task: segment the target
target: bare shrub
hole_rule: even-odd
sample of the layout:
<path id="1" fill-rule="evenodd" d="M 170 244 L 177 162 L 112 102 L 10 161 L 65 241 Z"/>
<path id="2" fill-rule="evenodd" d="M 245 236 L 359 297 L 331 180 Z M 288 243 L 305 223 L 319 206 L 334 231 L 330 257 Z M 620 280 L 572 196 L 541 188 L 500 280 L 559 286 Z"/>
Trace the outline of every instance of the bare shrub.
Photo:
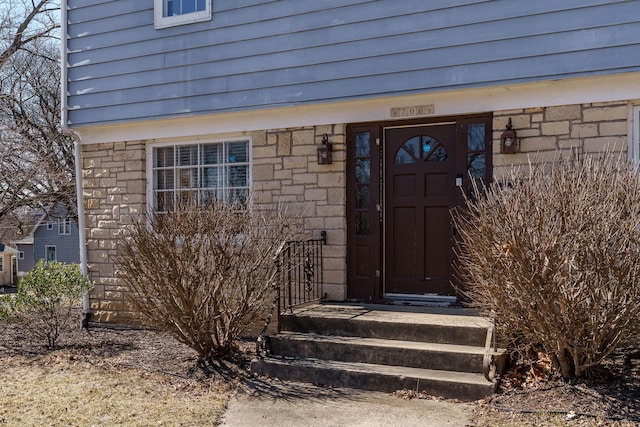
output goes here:
<path id="1" fill-rule="evenodd" d="M 131 304 L 149 323 L 170 333 L 178 340 L 196 350 L 202 360 L 229 355 L 233 350 L 233 342 L 247 327 L 255 324 L 265 312 L 273 297 L 273 283 L 275 272 L 273 258 L 282 242 L 291 239 L 299 229 L 298 220 L 281 207 L 245 209 L 234 204 L 215 203 L 204 206 L 181 206 L 171 213 L 154 215 L 149 219 L 150 225 L 145 222 L 138 223 L 120 240 L 118 255 L 115 260 L 119 275 L 128 287 L 128 294 Z"/>
<path id="2" fill-rule="evenodd" d="M 487 187 L 483 194 L 477 191 L 474 197 L 467 200 L 466 208 L 455 214 L 459 233 L 459 275 L 466 287 L 465 293 L 471 304 L 484 313 L 494 313 L 502 332 L 529 345 L 542 345 L 564 377 L 579 377 L 625 343 L 637 341 L 640 325 L 640 177 L 638 170 L 633 168 L 618 154 L 604 153 L 600 156 L 567 159 L 545 164 L 529 165 L 528 170 L 513 170 L 510 182 L 498 182 Z"/>

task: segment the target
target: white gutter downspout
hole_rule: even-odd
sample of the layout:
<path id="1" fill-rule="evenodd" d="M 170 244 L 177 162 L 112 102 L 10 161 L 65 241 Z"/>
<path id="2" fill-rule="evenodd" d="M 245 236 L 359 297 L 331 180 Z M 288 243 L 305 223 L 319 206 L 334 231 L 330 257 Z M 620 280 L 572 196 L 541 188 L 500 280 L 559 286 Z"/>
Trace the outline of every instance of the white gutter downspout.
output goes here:
<path id="1" fill-rule="evenodd" d="M 78 238 L 81 269 L 82 274 L 88 276 L 86 242 L 85 213 L 84 206 L 81 157 L 81 140 L 79 135 L 72 129 L 68 125 L 68 106 L 67 102 L 68 88 L 68 64 L 67 60 L 68 24 L 67 12 L 68 8 L 66 0 L 62 0 L 61 3 L 61 106 L 61 126 L 63 133 L 72 136 L 74 140 L 74 153 L 77 205 L 79 240 Z M 83 303 L 83 309 L 82 326 L 87 328 L 90 317 L 90 306 L 89 293 L 85 292 L 82 299 Z"/>

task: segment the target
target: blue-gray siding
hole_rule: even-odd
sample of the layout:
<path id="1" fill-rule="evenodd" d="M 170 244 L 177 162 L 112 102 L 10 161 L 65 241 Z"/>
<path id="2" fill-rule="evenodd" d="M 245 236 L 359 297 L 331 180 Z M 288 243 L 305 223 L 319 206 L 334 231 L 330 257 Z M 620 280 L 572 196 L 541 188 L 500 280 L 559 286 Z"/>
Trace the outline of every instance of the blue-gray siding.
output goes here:
<path id="1" fill-rule="evenodd" d="M 17 262 L 18 271 L 27 272 L 35 267 L 34 248 L 34 244 L 17 244 L 16 246 L 17 250 L 23 252 L 23 259 L 18 259 Z"/>
<path id="2" fill-rule="evenodd" d="M 41 224 L 34 233 L 34 242 L 33 247 L 34 265 L 39 260 L 45 258 L 45 246 L 56 246 L 56 258 L 58 262 L 75 263 L 79 263 L 79 234 L 77 226 L 72 220 L 71 225 L 71 234 L 58 234 L 58 226 L 57 219 L 53 219 L 53 229 L 49 230 L 46 221 Z"/>
<path id="3" fill-rule="evenodd" d="M 22 243 L 16 244 L 16 249 L 22 253 L 23 257 L 22 259 L 18 258 L 18 271 L 28 271 L 35 267 L 35 259 L 33 255 L 33 244 L 31 243 L 26 244 Z"/>
<path id="4" fill-rule="evenodd" d="M 73 126 L 257 108 L 439 90 L 623 72 L 640 70 L 640 0 L 333 0 L 311 1 L 289 0 L 214 0 L 212 21 L 156 30 L 153 26 L 153 0 L 69 0 L 69 121 Z"/>

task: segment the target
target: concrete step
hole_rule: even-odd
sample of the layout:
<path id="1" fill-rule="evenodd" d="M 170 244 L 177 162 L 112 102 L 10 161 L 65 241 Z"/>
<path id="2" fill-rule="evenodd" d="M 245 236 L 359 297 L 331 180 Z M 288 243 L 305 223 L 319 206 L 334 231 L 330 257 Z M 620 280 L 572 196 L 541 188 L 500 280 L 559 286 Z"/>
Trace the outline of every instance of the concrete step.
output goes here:
<path id="1" fill-rule="evenodd" d="M 460 308 L 386 306 L 361 304 L 324 303 L 301 307 L 280 318 L 280 333 L 269 337 L 270 356 L 254 360 L 251 367 L 252 372 L 288 380 L 389 392 L 402 389 L 423 390 L 430 394 L 465 400 L 473 400 L 488 396 L 493 392 L 494 384 L 486 380 L 482 374 L 482 364 L 489 321 Z M 505 364 L 504 352 L 498 352 L 493 355 L 498 370 Z"/>
<path id="2" fill-rule="evenodd" d="M 292 315 L 283 315 L 280 319 L 281 331 L 312 333 L 321 335 L 354 336 L 372 338 L 476 346 L 484 346 L 489 321 L 477 316 L 469 315 L 467 311 L 460 309 L 435 309 L 431 308 L 386 306 L 359 304 L 323 304 L 303 308 L 295 311 Z"/>
<path id="3" fill-rule="evenodd" d="M 477 400 L 493 394 L 494 384 L 486 381 L 481 374 L 435 370 L 363 363 L 323 360 L 312 358 L 292 358 L 266 357 L 252 360 L 251 371 L 259 375 L 274 377 L 288 381 L 295 381 L 340 387 L 346 387 L 385 392 L 391 392 L 404 389 L 424 391 L 431 395 L 468 401 Z"/>
<path id="4" fill-rule="evenodd" d="M 332 336 L 292 332 L 283 332 L 269 338 L 271 354 L 283 356 L 352 362 L 360 362 L 372 364 L 404 366 L 418 368 L 478 373 L 482 371 L 482 362 L 484 351 L 483 347 L 411 341 L 391 340 L 345 336 Z"/>

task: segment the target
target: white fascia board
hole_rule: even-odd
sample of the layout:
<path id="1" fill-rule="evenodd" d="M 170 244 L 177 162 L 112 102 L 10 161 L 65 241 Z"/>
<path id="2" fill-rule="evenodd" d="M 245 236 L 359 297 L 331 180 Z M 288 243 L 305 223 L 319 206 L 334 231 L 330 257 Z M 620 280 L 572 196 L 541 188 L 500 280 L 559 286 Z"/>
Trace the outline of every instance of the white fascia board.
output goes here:
<path id="1" fill-rule="evenodd" d="M 401 96 L 382 97 L 350 101 L 324 103 L 236 112 L 198 115 L 198 116 L 163 119 L 75 128 L 83 144 L 139 140 L 160 140 L 221 134 L 331 124 L 339 124 L 391 120 L 391 108 L 420 105 L 434 105 L 433 117 L 538 107 L 640 99 L 640 73 L 630 73 L 498 86 L 434 92 Z"/>

